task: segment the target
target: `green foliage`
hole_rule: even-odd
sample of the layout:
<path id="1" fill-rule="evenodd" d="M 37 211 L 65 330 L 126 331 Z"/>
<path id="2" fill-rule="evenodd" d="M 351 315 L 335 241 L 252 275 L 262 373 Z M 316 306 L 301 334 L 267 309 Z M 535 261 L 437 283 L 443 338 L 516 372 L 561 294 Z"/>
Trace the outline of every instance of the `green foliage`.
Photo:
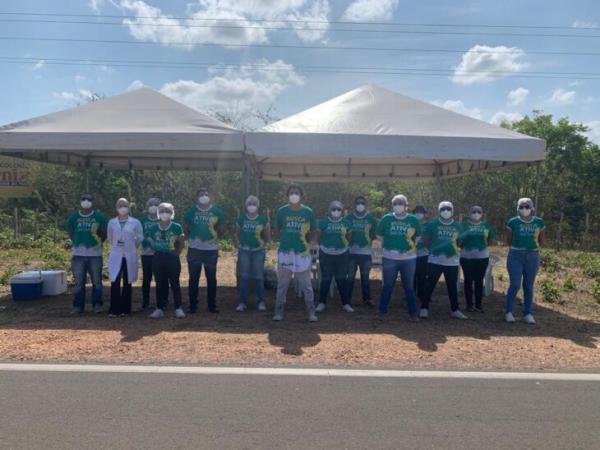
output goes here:
<path id="1" fill-rule="evenodd" d="M 541 279 L 539 283 L 539 287 L 543 300 L 549 303 L 555 303 L 560 302 L 561 298 L 559 286 L 556 283 L 549 279 Z"/>
<path id="2" fill-rule="evenodd" d="M 600 256 L 595 255 L 590 253 L 581 253 L 577 259 L 577 265 L 581 268 L 584 275 L 590 278 L 595 278 L 600 277 Z"/>
<path id="3" fill-rule="evenodd" d="M 230 252 L 235 251 L 236 247 L 235 243 L 231 240 L 225 239 L 220 239 L 218 242 L 219 251 Z"/>
<path id="4" fill-rule="evenodd" d="M 69 270 L 70 266 L 71 259 L 70 252 L 64 248 L 57 246 L 52 245 L 48 245 L 41 248 L 40 254 L 43 262 L 43 270 Z"/>
<path id="5" fill-rule="evenodd" d="M 546 249 L 542 249 L 540 253 L 540 265 L 546 272 L 550 273 L 554 273 L 560 270 L 560 266 L 559 259 L 555 251 Z"/>
<path id="6" fill-rule="evenodd" d="M 16 275 L 20 271 L 13 266 L 9 266 L 0 276 L 0 285 L 7 286 L 10 284 L 10 279 Z"/>
<path id="7" fill-rule="evenodd" d="M 600 304 L 600 277 L 593 282 L 592 289 L 592 295 L 596 302 Z"/>
<path id="8" fill-rule="evenodd" d="M 568 274 L 563 284 L 563 286 L 564 290 L 568 291 L 572 291 L 576 289 L 574 277 L 570 274 Z"/>

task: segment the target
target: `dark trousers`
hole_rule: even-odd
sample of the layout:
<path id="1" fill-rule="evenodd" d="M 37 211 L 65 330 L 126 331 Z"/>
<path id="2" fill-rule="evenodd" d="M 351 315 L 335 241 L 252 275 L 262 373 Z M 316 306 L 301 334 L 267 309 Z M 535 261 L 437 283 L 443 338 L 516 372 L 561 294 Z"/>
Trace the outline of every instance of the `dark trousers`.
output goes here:
<path id="1" fill-rule="evenodd" d="M 349 263 L 347 291 L 348 301 L 350 303 L 352 299 L 352 295 L 357 271 L 360 271 L 360 282 L 362 294 L 362 301 L 371 301 L 370 284 L 370 271 L 372 267 L 372 259 L 371 255 L 350 254 L 349 259 Z"/>
<path id="2" fill-rule="evenodd" d="M 217 281 L 216 277 L 218 257 L 218 250 L 200 250 L 189 248 L 187 256 L 189 275 L 189 294 L 190 310 L 197 310 L 199 287 L 199 283 L 202 269 L 204 266 L 205 275 L 207 282 L 207 303 L 209 311 L 216 309 L 216 301 Z"/>
<path id="3" fill-rule="evenodd" d="M 153 255 L 141 255 L 142 267 L 143 274 L 142 289 L 142 297 L 143 295 L 142 306 L 143 308 L 147 308 L 150 303 L 150 292 L 151 284 L 153 276 Z"/>
<path id="4" fill-rule="evenodd" d="M 416 265 L 414 281 L 414 289 L 419 300 L 420 300 L 422 303 L 425 297 L 426 286 L 426 282 L 428 267 L 428 255 L 423 256 L 416 257 Z"/>
<path id="5" fill-rule="evenodd" d="M 109 314 L 117 315 L 124 314 L 131 314 L 132 290 L 132 286 L 128 278 L 127 262 L 125 258 L 123 258 L 121 264 L 120 272 L 114 282 L 111 283 L 110 305 Z M 123 285 L 121 289 L 121 279 L 123 283 Z"/>
<path id="6" fill-rule="evenodd" d="M 319 260 L 321 272 L 321 281 L 319 295 L 319 303 L 326 303 L 332 280 L 335 279 L 341 299 L 343 305 L 348 304 L 349 300 L 347 294 L 347 282 L 349 255 L 347 251 L 340 255 L 329 255 L 320 250 L 319 255 Z"/>
<path id="7" fill-rule="evenodd" d="M 474 286 L 475 301 L 475 305 L 478 309 L 482 307 L 483 288 L 483 282 L 489 261 L 489 256 L 488 258 L 472 259 L 460 258 L 460 263 L 464 276 L 464 290 L 466 303 L 468 308 L 473 308 L 473 288 Z"/>
<path id="8" fill-rule="evenodd" d="M 447 266 L 430 263 L 428 263 L 428 266 L 425 295 L 422 301 L 422 308 L 428 309 L 434 289 L 441 275 L 443 274 L 446 285 L 451 307 L 453 312 L 459 309 L 458 304 L 457 282 L 458 276 L 458 266 Z"/>
<path id="9" fill-rule="evenodd" d="M 157 307 L 164 310 L 167 303 L 169 292 L 169 284 L 173 293 L 175 308 L 180 308 L 182 303 L 181 289 L 180 284 L 181 263 L 178 255 L 174 253 L 156 253 L 153 257 L 153 272 L 156 284 L 157 300 Z"/>

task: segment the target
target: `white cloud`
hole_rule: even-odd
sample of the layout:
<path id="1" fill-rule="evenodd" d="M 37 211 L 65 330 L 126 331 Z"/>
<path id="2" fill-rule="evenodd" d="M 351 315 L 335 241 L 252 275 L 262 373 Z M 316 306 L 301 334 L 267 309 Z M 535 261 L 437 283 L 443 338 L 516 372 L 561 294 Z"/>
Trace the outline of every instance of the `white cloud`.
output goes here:
<path id="1" fill-rule="evenodd" d="M 576 91 L 567 91 L 561 88 L 554 90 L 549 100 L 550 103 L 556 105 L 568 105 L 574 103 L 576 95 Z"/>
<path id="2" fill-rule="evenodd" d="M 66 91 L 60 92 L 53 92 L 53 97 L 62 100 L 78 104 L 89 101 L 96 98 L 95 94 L 89 90 L 85 89 L 80 89 L 76 92 L 70 92 Z"/>
<path id="3" fill-rule="evenodd" d="M 146 86 L 141 80 L 135 80 L 128 86 L 127 91 L 137 90 Z"/>
<path id="4" fill-rule="evenodd" d="M 393 16 L 394 12 L 399 4 L 398 0 L 354 0 L 347 8 L 343 16 L 344 21 L 345 20 L 356 22 L 365 22 L 377 20 L 390 20 Z"/>
<path id="5" fill-rule="evenodd" d="M 590 129 L 589 131 L 584 133 L 590 140 L 599 145 L 600 145 L 600 120 L 594 120 L 583 124 Z"/>
<path id="6" fill-rule="evenodd" d="M 505 112 L 499 111 L 494 114 L 491 119 L 490 123 L 497 125 L 504 123 L 511 123 L 519 121 L 523 119 L 523 115 L 517 112 Z"/>
<path id="7" fill-rule="evenodd" d="M 580 20 L 576 20 L 572 23 L 572 27 L 577 28 L 596 28 L 598 27 L 598 23 L 591 21 Z"/>
<path id="8" fill-rule="evenodd" d="M 507 96 L 507 101 L 508 105 L 513 106 L 517 106 L 523 103 L 526 99 L 530 92 L 528 89 L 521 87 L 510 91 Z"/>
<path id="9" fill-rule="evenodd" d="M 86 77 L 82 75 L 78 74 L 77 73 L 74 77 L 74 81 L 78 84 L 81 83 L 86 80 Z"/>
<path id="10" fill-rule="evenodd" d="M 94 11 L 95 13 L 99 13 L 100 12 L 100 8 L 108 1 L 109 3 L 117 8 L 119 8 L 119 7 L 118 3 L 117 5 L 114 0 L 88 0 L 88 7 Z"/>
<path id="11" fill-rule="evenodd" d="M 267 28 L 292 27 L 299 38 L 305 41 L 317 41 L 324 37 L 329 26 L 328 17 L 330 11 L 328 0 L 250 0 L 246 1 L 230 0 L 199 0 L 189 8 L 193 9 L 186 20 L 176 19 L 162 12 L 159 8 L 152 6 L 141 0 L 121 0 L 120 4 L 123 9 L 137 17 L 133 19 L 124 19 L 123 24 L 127 26 L 131 35 L 138 40 L 162 43 L 192 49 L 195 43 L 211 43 L 231 45 L 266 43 L 269 39 L 269 35 L 278 31 Z M 208 19 L 218 19 L 217 23 Z M 301 21 L 313 21 L 313 23 L 305 23 Z M 220 27 L 212 27 L 208 25 L 220 25 Z"/>
<path id="12" fill-rule="evenodd" d="M 467 85 L 477 83 L 486 83 L 509 75 L 520 71 L 528 65 L 522 61 L 525 55 L 523 50 L 517 47 L 510 47 L 502 46 L 492 47 L 481 45 L 475 45 L 464 54 L 460 63 L 454 70 L 452 81 L 458 84 Z"/>
<path id="13" fill-rule="evenodd" d="M 39 60 L 33 67 L 33 68 L 30 70 L 35 71 L 42 69 L 45 65 L 45 60 Z"/>
<path id="14" fill-rule="evenodd" d="M 437 100 L 430 102 L 435 105 L 455 112 L 460 114 L 469 116 L 473 118 L 481 120 L 482 118 L 482 113 L 480 109 L 475 107 L 471 108 L 466 107 L 464 103 L 460 100 L 448 100 L 444 101 Z"/>
<path id="15" fill-rule="evenodd" d="M 277 99 L 279 95 L 291 86 L 304 84 L 302 78 L 294 71 L 294 67 L 280 60 L 273 62 L 262 60 L 256 63 L 261 64 L 261 68 L 255 70 L 245 68 L 233 70 L 229 69 L 225 70 L 213 69 L 213 73 L 221 72 L 217 76 L 202 82 L 198 82 L 190 80 L 180 80 L 166 84 L 159 90 L 164 94 L 193 108 L 199 110 L 223 114 L 235 120 L 244 120 L 249 115 L 257 110 L 268 107 Z"/>

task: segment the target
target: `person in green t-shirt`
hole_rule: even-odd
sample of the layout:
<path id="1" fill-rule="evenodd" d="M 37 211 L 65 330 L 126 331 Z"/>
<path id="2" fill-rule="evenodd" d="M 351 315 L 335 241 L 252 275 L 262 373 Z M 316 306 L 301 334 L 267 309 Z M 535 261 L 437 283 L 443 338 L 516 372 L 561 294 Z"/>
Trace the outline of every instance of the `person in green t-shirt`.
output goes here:
<path id="1" fill-rule="evenodd" d="M 428 264 L 429 251 L 424 244 L 423 236 L 418 236 L 416 240 L 417 247 L 416 248 L 416 263 L 414 287 L 418 299 L 422 302 L 424 298 L 426 286 L 426 279 Z M 418 205 L 414 208 L 413 213 L 421 225 L 422 231 L 424 231 L 428 222 L 428 211 L 424 205 Z"/>
<path id="2" fill-rule="evenodd" d="M 182 307 L 182 300 L 180 282 L 181 265 L 180 260 L 180 255 L 184 247 L 184 232 L 180 224 L 173 221 L 175 214 L 173 205 L 169 203 L 161 203 L 158 208 L 159 222 L 150 228 L 147 234 L 147 239 L 154 251 L 153 262 L 153 269 L 157 290 L 157 307 L 150 317 L 157 319 L 163 317 L 169 293 L 169 284 L 173 293 L 175 309 L 175 317 L 180 318 L 186 317 Z"/>
<path id="3" fill-rule="evenodd" d="M 372 308 L 374 306 L 371 299 L 370 280 L 370 273 L 372 266 L 372 242 L 375 238 L 375 231 L 377 224 L 376 218 L 367 209 L 367 202 L 365 196 L 359 196 L 355 198 L 353 212 L 345 217 L 350 224 L 351 228 L 351 234 L 349 244 L 348 294 L 347 294 L 349 303 L 352 303 L 352 294 L 357 271 L 360 271 L 360 276 L 361 290 L 363 303 L 367 306 Z"/>
<path id="4" fill-rule="evenodd" d="M 348 220 L 343 217 L 343 203 L 337 200 L 330 202 L 328 216 L 320 220 L 318 224 L 320 246 L 319 251 L 319 264 L 321 275 L 319 302 L 316 308 L 316 312 L 322 312 L 325 308 L 332 281 L 335 278 L 344 312 L 354 312 L 347 295 L 349 250 L 349 240 L 351 232 L 351 226 Z"/>
<path id="5" fill-rule="evenodd" d="M 390 299 L 399 273 L 402 281 L 402 286 L 406 296 L 409 320 L 418 321 L 416 307 L 416 297 L 414 289 L 414 277 L 416 265 L 416 240 L 421 234 L 421 226 L 417 218 L 408 212 L 408 202 L 406 196 L 400 194 L 393 197 L 392 202 L 392 212 L 382 217 L 377 226 L 376 235 L 382 244 L 383 254 L 382 262 L 383 284 L 379 304 L 378 316 L 381 321 L 387 316 Z"/>
<path id="6" fill-rule="evenodd" d="M 296 280 L 298 287 L 304 298 L 309 320 L 313 322 L 319 320 L 315 314 L 314 295 L 311 278 L 312 259 L 309 245 L 309 241 L 314 239 L 317 226 L 313 210 L 302 203 L 304 192 L 300 185 L 293 184 L 288 187 L 286 192 L 288 203 L 280 208 L 277 213 L 275 235 L 279 239 L 278 260 L 278 281 L 275 310 L 273 320 L 282 321 L 285 307 L 287 291 L 292 278 Z"/>
<path id="7" fill-rule="evenodd" d="M 74 278 L 74 296 L 72 314 L 79 314 L 84 311 L 85 303 L 85 285 L 88 272 L 92 282 L 92 305 L 94 313 L 102 313 L 102 277 L 103 255 L 103 244 L 106 239 L 108 221 L 105 216 L 93 209 L 93 196 L 87 192 L 80 196 L 80 208 L 67 219 L 67 230 L 72 243 L 72 270 Z"/>
<path id="8" fill-rule="evenodd" d="M 458 299 L 459 242 L 463 227 L 454 218 L 454 208 L 452 202 L 444 201 L 438 205 L 438 218 L 427 225 L 423 237 L 425 245 L 429 250 L 427 279 L 425 295 L 421 305 L 420 318 L 429 318 L 429 306 L 434 289 L 441 275 L 443 274 L 450 302 L 452 318 L 464 320 L 468 318 L 459 310 Z"/>
<path id="9" fill-rule="evenodd" d="M 146 310 L 149 306 L 150 302 L 150 289 L 153 276 L 152 269 L 152 264 L 154 252 L 147 239 L 149 230 L 159 222 L 158 211 L 158 207 L 161 202 L 159 198 L 151 197 L 146 203 L 146 212 L 140 219 L 144 233 L 144 239 L 142 242 L 142 254 L 141 258 L 142 264 L 142 310 Z"/>
<path id="10" fill-rule="evenodd" d="M 533 202 L 530 198 L 520 198 L 517 203 L 517 215 L 507 222 L 507 241 L 510 247 L 507 259 L 507 266 L 510 282 L 506 297 L 506 309 L 505 320 L 510 323 L 514 322 L 513 305 L 516 296 L 522 285 L 523 289 L 524 304 L 523 309 L 524 321 L 529 324 L 535 324 L 535 320 L 532 314 L 532 310 L 535 279 L 540 265 L 539 248 L 544 242 L 544 234 L 545 224 L 541 218 L 533 214 L 535 210 Z"/>
<path id="11" fill-rule="evenodd" d="M 189 243 L 187 258 L 189 277 L 189 313 L 197 313 L 199 282 L 203 266 L 207 283 L 207 301 L 208 311 L 212 313 L 219 313 L 216 302 L 217 285 L 218 237 L 224 233 L 224 216 L 221 209 L 213 205 L 207 188 L 201 188 L 196 192 L 197 204 L 187 210 L 184 217 L 184 230 Z"/>
<path id="12" fill-rule="evenodd" d="M 248 300 L 250 279 L 253 279 L 257 298 L 257 307 L 259 311 L 266 311 L 264 287 L 265 244 L 270 238 L 270 225 L 267 217 L 258 213 L 260 204 L 259 200 L 256 196 L 250 195 L 245 201 L 246 212 L 238 217 L 236 233 L 239 245 L 238 258 L 238 265 L 240 276 L 240 298 L 237 311 L 242 311 L 246 310 Z"/>
<path id="13" fill-rule="evenodd" d="M 483 211 L 480 206 L 475 205 L 470 208 L 468 217 L 462 224 L 463 231 L 460 237 L 460 263 L 464 276 L 464 290 L 467 308 L 467 311 L 483 312 L 482 304 L 483 292 L 483 282 L 489 262 L 489 253 L 488 246 L 494 244 L 495 234 L 494 230 L 490 224 L 482 221 Z M 475 306 L 473 306 L 473 293 L 475 297 Z"/>

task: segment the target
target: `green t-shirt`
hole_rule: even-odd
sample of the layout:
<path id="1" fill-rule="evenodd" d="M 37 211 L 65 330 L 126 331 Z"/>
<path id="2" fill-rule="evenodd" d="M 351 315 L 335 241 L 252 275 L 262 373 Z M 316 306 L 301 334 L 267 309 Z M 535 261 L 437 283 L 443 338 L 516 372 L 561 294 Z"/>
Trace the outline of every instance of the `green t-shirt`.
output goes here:
<path id="1" fill-rule="evenodd" d="M 458 264 L 459 253 L 457 241 L 462 233 L 462 225 L 455 220 L 449 224 L 444 224 L 438 219 L 430 222 L 426 228 L 424 234 L 429 240 L 429 261 L 436 264 L 447 265 L 453 265 Z"/>
<path id="2" fill-rule="evenodd" d="M 196 206 L 194 206 L 187 210 L 184 217 L 184 223 L 189 226 L 189 247 L 200 250 L 214 250 L 218 249 L 218 245 L 217 241 L 218 237 L 217 228 L 224 220 L 224 216 L 221 209 L 213 205 L 205 211 Z"/>
<path id="3" fill-rule="evenodd" d="M 102 214 L 96 211 L 92 211 L 89 215 L 85 216 L 79 211 L 74 213 L 68 218 L 67 225 L 67 231 L 72 234 L 72 254 L 75 256 L 102 256 L 102 243 L 100 235 L 106 235 L 108 221 Z"/>
<path id="4" fill-rule="evenodd" d="M 419 221 L 413 214 L 407 214 L 399 219 L 394 213 L 388 213 L 380 220 L 375 233 L 382 238 L 383 257 L 391 259 L 403 259 L 416 257 L 416 238 L 421 235 L 421 226 Z"/>
<path id="5" fill-rule="evenodd" d="M 147 239 L 149 236 L 148 231 L 155 225 L 159 222 L 159 218 L 154 219 L 150 219 L 147 214 L 145 214 L 139 219 L 142 225 L 144 236 L 142 243 L 142 247 L 143 249 L 142 254 L 147 255 L 152 255 L 154 251 L 151 246 Z"/>
<path id="6" fill-rule="evenodd" d="M 263 233 L 268 223 L 266 216 L 259 215 L 253 219 L 244 214 L 239 217 L 237 222 L 240 232 L 240 248 L 247 250 L 259 250 L 264 249 L 265 245 L 263 237 Z"/>
<path id="7" fill-rule="evenodd" d="M 372 240 L 371 235 L 377 225 L 377 221 L 371 213 L 368 213 L 361 217 L 356 216 L 353 212 L 346 217 L 346 220 L 350 223 L 351 231 L 350 241 L 349 244 L 351 253 L 357 253 L 361 250 L 366 250 L 364 254 L 371 254 L 371 248 Z"/>
<path id="8" fill-rule="evenodd" d="M 490 224 L 482 222 L 476 224 L 467 220 L 462 223 L 463 230 L 460 237 L 461 247 L 464 250 L 477 250 L 482 251 L 487 249 L 489 240 L 495 239 L 495 232 Z"/>
<path id="9" fill-rule="evenodd" d="M 320 233 L 320 247 L 325 253 L 332 254 L 342 254 L 347 251 L 349 242 L 347 238 L 347 234 L 351 228 L 349 221 L 344 218 L 334 221 L 329 216 L 320 220 L 318 226 Z"/>
<path id="10" fill-rule="evenodd" d="M 276 218 L 276 225 L 281 233 L 280 237 L 279 252 L 284 253 L 293 253 L 300 255 L 308 256 L 310 252 L 309 246 L 306 237 L 309 232 L 315 231 L 317 226 L 315 217 L 311 208 L 304 205 L 298 210 L 291 209 L 289 205 L 285 205 L 278 210 Z"/>
<path id="11" fill-rule="evenodd" d="M 172 253 L 176 250 L 175 243 L 178 237 L 184 235 L 183 230 L 180 224 L 172 222 L 165 231 L 161 228 L 158 222 L 149 229 L 147 235 L 155 252 L 160 253 Z"/>
<path id="12" fill-rule="evenodd" d="M 507 226 L 512 232 L 512 239 L 511 248 L 516 249 L 539 250 L 539 234 L 545 227 L 544 221 L 540 217 L 534 216 L 529 222 L 525 221 L 518 216 L 516 216 L 508 220 Z"/>

